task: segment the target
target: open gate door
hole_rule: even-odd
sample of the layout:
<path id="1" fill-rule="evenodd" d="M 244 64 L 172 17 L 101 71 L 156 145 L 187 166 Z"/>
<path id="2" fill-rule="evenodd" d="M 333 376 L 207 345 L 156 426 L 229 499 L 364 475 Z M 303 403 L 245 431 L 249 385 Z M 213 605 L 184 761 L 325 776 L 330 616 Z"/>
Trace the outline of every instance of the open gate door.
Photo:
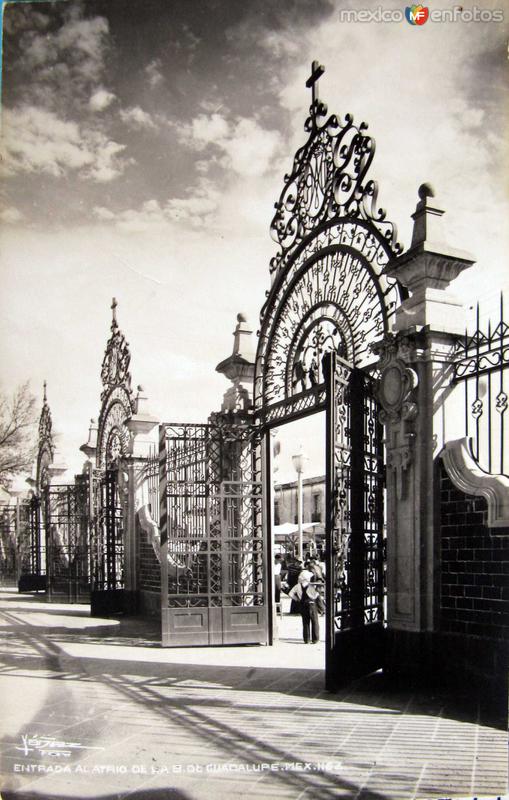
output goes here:
<path id="1" fill-rule="evenodd" d="M 77 476 L 75 485 L 48 485 L 44 490 L 44 508 L 43 512 L 46 543 L 47 581 L 48 600 L 57 601 L 85 603 L 89 601 L 90 589 L 88 491 L 88 477 Z"/>
<path id="2" fill-rule="evenodd" d="M 91 616 L 107 615 L 127 610 L 124 588 L 124 516 L 119 497 L 117 468 L 110 468 L 99 474 L 94 482 L 94 488 L 96 513 L 93 530 L 91 561 Z"/>
<path id="3" fill-rule="evenodd" d="M 334 353 L 328 353 L 324 360 L 327 387 L 326 482 L 327 589 L 326 686 L 332 690 L 343 681 L 371 673 L 384 666 L 384 581 L 383 444 L 378 404 L 374 394 L 374 380 L 364 371 L 350 368 Z"/>
<path id="4" fill-rule="evenodd" d="M 25 517 L 20 542 L 20 575 L 18 583 L 19 592 L 42 591 L 46 590 L 47 577 L 46 572 L 46 544 L 41 525 L 41 502 L 39 497 L 33 496 L 23 508 Z"/>
<path id="5" fill-rule="evenodd" d="M 261 471 L 262 443 L 254 426 L 218 422 L 200 425 L 163 424 L 160 429 L 161 566 L 162 646 L 181 646 L 268 642 L 268 624 L 265 551 L 262 520 L 263 506 Z"/>

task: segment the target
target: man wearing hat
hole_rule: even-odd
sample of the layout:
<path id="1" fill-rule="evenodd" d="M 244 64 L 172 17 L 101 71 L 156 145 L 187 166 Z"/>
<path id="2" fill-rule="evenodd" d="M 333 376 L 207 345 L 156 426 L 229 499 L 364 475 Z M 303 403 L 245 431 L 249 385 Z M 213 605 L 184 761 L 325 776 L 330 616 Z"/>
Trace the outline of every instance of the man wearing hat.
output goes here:
<path id="1" fill-rule="evenodd" d="M 310 582 L 307 570 L 303 570 L 299 576 L 298 583 L 289 591 L 289 597 L 299 602 L 302 619 L 303 629 L 303 637 L 304 643 L 317 643 L 319 640 L 319 625 L 318 612 L 323 610 L 323 602 L 318 591 Z"/>

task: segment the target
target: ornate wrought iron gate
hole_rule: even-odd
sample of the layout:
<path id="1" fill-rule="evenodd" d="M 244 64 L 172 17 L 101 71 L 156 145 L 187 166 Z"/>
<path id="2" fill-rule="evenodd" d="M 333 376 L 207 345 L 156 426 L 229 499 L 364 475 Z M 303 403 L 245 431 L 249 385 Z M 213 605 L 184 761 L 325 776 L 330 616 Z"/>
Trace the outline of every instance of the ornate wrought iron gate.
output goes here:
<path id="1" fill-rule="evenodd" d="M 388 334 L 391 319 L 405 294 L 395 277 L 387 274 L 386 266 L 402 251 L 395 226 L 378 205 L 378 186 L 368 175 L 376 148 L 365 123 L 355 124 L 352 116 L 328 115 L 327 106 L 319 99 L 317 82 L 324 68 L 315 61 L 307 84 L 312 90 L 312 100 L 305 126 L 309 138 L 297 152 L 276 206 L 271 231 L 279 249 L 271 263 L 272 282 L 262 312 L 254 382 L 255 417 L 265 429 L 325 409 L 327 418 L 326 458 L 327 542 L 327 636 L 326 681 L 331 688 L 342 679 L 369 672 L 383 665 L 383 449 L 372 376 L 378 361 L 371 346 Z"/>
<path id="2" fill-rule="evenodd" d="M 167 646 L 228 644 L 237 643 L 266 643 L 268 638 L 267 627 L 268 622 L 262 517 L 264 511 L 261 475 L 262 444 L 256 429 L 249 425 L 223 424 L 219 421 L 203 425 L 165 424 L 160 428 L 161 514 L 162 643 Z"/>
<path id="3" fill-rule="evenodd" d="M 363 371 L 349 368 L 332 352 L 325 357 L 325 368 L 327 395 L 326 452 L 326 507 L 327 563 L 326 676 L 328 688 L 332 688 L 343 679 L 356 677 L 383 667 L 384 573 L 384 544 L 383 484 L 384 480 L 382 426 L 378 419 L 378 405 L 375 395 L 375 381 Z"/>
<path id="4" fill-rule="evenodd" d="M 125 605 L 124 590 L 124 518 L 123 509 L 119 499 L 118 480 L 118 469 L 107 469 L 94 479 L 94 489 L 96 514 L 93 527 L 92 550 L 91 597 L 91 612 L 93 616 L 124 610 Z"/>
<path id="5" fill-rule="evenodd" d="M 41 524 L 41 503 L 39 498 L 34 496 L 23 508 L 24 516 L 23 533 L 20 543 L 20 577 L 18 583 L 19 592 L 46 590 L 46 543 Z"/>
<path id="6" fill-rule="evenodd" d="M 17 580 L 17 544 L 19 525 L 20 508 L 15 504 L 6 504 L 0 503 L 0 586 L 12 586 L 16 584 Z"/>
<path id="7" fill-rule="evenodd" d="M 74 485 L 48 485 L 44 491 L 44 521 L 46 544 L 47 568 L 47 591 L 49 600 L 73 602 L 88 602 L 90 593 L 88 486 L 88 479 L 84 476 L 78 476 Z"/>

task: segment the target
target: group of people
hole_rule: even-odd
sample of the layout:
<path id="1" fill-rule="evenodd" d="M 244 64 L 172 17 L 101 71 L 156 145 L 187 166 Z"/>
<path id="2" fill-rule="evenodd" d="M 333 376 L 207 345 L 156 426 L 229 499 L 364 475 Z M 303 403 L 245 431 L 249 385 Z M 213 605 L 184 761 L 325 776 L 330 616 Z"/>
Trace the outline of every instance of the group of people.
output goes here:
<path id="1" fill-rule="evenodd" d="M 298 559 L 294 558 L 286 564 L 280 554 L 276 554 L 274 567 L 275 585 L 275 603 L 281 603 L 281 591 L 286 592 L 292 601 L 291 611 L 296 610 L 296 605 L 302 617 L 303 635 L 304 643 L 317 643 L 320 637 L 319 624 L 319 614 L 324 614 L 324 604 L 320 590 L 324 584 L 324 570 L 320 563 L 314 558 L 307 559 L 304 564 Z"/>

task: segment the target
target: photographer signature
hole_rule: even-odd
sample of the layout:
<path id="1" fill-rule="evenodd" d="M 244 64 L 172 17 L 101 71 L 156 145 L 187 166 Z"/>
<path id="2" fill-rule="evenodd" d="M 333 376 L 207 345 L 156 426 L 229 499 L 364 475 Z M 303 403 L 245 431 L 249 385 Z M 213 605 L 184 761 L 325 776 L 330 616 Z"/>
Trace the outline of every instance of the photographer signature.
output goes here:
<path id="1" fill-rule="evenodd" d="M 16 749 L 21 751 L 24 755 L 28 755 L 32 753 L 37 753 L 42 756 L 47 756 L 69 758 L 74 750 L 103 750 L 103 747 L 87 746 L 77 742 L 66 742 L 50 736 L 39 735 L 23 734 L 21 737 L 21 746 L 16 746 Z"/>

